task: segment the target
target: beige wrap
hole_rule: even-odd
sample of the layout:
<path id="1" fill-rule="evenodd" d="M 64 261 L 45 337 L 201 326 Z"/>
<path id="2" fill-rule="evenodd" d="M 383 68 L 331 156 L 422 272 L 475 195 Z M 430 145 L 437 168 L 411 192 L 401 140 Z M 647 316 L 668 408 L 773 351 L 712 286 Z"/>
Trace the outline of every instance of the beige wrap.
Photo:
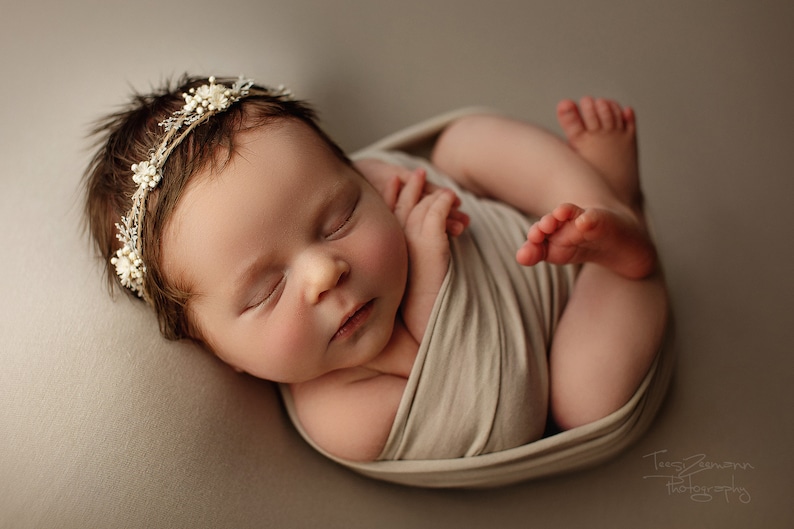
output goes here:
<path id="1" fill-rule="evenodd" d="M 479 199 L 455 187 L 463 203 L 461 209 L 471 216 L 471 225 L 463 235 L 451 241 L 451 264 L 437 299 L 391 431 L 378 462 L 358 463 L 341 460 L 324 452 L 309 439 L 298 422 L 289 390 L 282 388 L 286 408 L 298 431 L 310 444 L 333 460 L 371 477 L 410 485 L 434 487 L 471 487 L 494 486 L 561 472 L 600 461 L 623 449 L 643 431 L 658 407 L 669 377 L 669 362 L 665 363 L 662 376 L 658 376 L 661 354 L 630 402 L 610 416 L 588 425 L 541 439 L 546 423 L 548 404 L 548 377 L 547 354 L 552 336 L 574 280 L 575 268 L 542 264 L 524 268 L 515 262 L 514 253 L 524 240 L 531 221 L 514 210 L 496 202 Z M 400 153 L 369 151 L 365 155 L 409 167 L 426 166 L 430 180 L 454 187 L 423 160 Z"/>
<path id="2" fill-rule="evenodd" d="M 548 405 L 548 375 L 547 354 L 555 328 L 574 280 L 574 268 L 542 264 L 524 268 L 515 262 L 515 253 L 525 239 L 531 221 L 513 209 L 496 202 L 476 198 L 442 177 L 429 165 L 403 154 L 378 154 L 379 159 L 412 168 L 421 164 L 427 169 L 429 180 L 455 189 L 462 201 L 461 209 L 471 217 L 470 227 L 460 237 L 450 239 L 451 260 L 449 269 L 436 301 L 390 435 L 380 460 L 419 460 L 469 457 L 516 447 L 539 439 L 545 429 Z"/>

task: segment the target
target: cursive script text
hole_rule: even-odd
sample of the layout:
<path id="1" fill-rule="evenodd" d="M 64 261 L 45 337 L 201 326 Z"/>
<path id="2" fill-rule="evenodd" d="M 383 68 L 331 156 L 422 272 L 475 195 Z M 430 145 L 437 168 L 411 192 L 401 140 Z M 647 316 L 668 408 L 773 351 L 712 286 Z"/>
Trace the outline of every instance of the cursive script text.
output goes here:
<path id="1" fill-rule="evenodd" d="M 706 454 L 701 453 L 679 458 L 672 458 L 668 456 L 668 450 L 659 450 L 642 456 L 652 464 L 653 474 L 644 475 L 642 479 L 654 479 L 662 481 L 666 489 L 668 495 L 687 495 L 694 502 L 710 502 L 716 499 L 722 499 L 729 503 L 733 500 L 746 504 L 751 502 L 751 494 L 747 488 L 738 484 L 737 473 L 754 470 L 753 465 L 747 462 L 723 461 L 717 461 L 709 460 Z"/>

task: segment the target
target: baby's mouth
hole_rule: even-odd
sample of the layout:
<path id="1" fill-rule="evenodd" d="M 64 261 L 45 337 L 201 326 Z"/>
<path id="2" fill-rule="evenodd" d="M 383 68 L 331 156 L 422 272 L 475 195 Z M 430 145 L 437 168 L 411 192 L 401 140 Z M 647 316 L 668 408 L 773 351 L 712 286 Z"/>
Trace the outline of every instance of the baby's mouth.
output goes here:
<path id="1" fill-rule="evenodd" d="M 361 327 L 367 320 L 372 311 L 374 300 L 371 300 L 360 307 L 345 319 L 342 324 L 332 338 L 332 341 L 348 337 Z"/>

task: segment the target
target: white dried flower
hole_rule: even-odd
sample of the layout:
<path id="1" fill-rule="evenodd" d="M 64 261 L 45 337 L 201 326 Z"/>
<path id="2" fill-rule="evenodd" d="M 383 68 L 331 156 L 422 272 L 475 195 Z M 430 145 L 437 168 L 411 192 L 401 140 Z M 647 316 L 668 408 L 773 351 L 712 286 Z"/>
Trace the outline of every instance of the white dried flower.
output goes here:
<path id="1" fill-rule="evenodd" d="M 144 161 L 137 164 L 133 164 L 131 168 L 133 172 L 133 181 L 140 186 L 147 186 L 150 188 L 155 188 L 162 178 L 157 167 L 153 161 Z"/>
<path id="2" fill-rule="evenodd" d="M 137 293 L 139 297 L 143 297 L 143 278 L 145 271 L 145 266 L 135 250 L 126 245 L 117 251 L 115 257 L 111 258 L 111 264 L 115 265 L 117 275 L 119 276 L 121 284 Z"/>

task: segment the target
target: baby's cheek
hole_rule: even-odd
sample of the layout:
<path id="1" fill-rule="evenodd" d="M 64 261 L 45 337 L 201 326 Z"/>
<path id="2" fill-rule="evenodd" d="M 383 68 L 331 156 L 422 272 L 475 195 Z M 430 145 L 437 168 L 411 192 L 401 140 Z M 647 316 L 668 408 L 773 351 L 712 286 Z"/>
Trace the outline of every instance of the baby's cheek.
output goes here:
<path id="1" fill-rule="evenodd" d="M 380 272 L 382 279 L 396 285 L 405 282 L 408 268 L 408 255 L 405 237 L 403 229 L 398 224 L 378 234 L 377 239 L 368 247 L 372 249 L 369 256 L 372 261 L 372 266 Z"/>
<path id="2" fill-rule="evenodd" d="M 265 346 L 263 352 L 266 357 L 266 362 L 271 370 L 276 372 L 271 376 L 282 378 L 289 381 L 301 376 L 301 372 L 310 366 L 308 354 L 312 350 L 311 337 L 311 332 L 307 329 L 298 328 L 297 325 L 282 325 L 279 330 L 273 332 L 272 339 Z"/>

